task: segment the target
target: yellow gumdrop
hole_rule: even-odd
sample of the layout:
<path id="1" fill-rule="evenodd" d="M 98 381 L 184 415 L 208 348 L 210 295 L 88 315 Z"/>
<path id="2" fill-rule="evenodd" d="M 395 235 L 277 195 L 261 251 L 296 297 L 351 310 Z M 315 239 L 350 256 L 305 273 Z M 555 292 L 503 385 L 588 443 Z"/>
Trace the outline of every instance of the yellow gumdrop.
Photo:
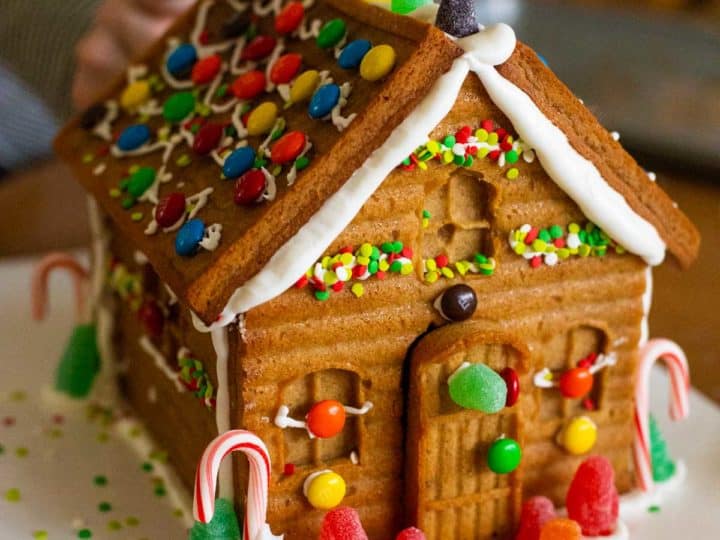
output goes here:
<path id="1" fill-rule="evenodd" d="M 278 110 L 277 105 L 271 102 L 264 102 L 254 109 L 250 114 L 247 121 L 247 130 L 249 135 L 254 136 L 267 134 L 271 131 L 277 118 Z"/>
<path id="2" fill-rule="evenodd" d="M 315 508 L 325 510 L 331 509 L 339 505 L 342 501 L 346 493 L 346 485 L 344 479 L 338 474 L 328 470 L 320 473 L 315 476 L 308 479 L 306 490 L 306 496 L 311 505 Z"/>
<path id="3" fill-rule="evenodd" d="M 128 85 L 124 90 L 121 96 L 120 102 L 122 107 L 126 109 L 133 109 L 143 104 L 150 96 L 151 91 L 149 83 L 144 80 L 138 80 Z"/>
<path id="4" fill-rule="evenodd" d="M 597 426 L 591 419 L 586 416 L 581 416 L 571 420 L 560 435 L 560 444 L 570 453 L 576 455 L 584 454 L 590 451 L 595 445 L 597 438 Z"/>
<path id="5" fill-rule="evenodd" d="M 393 69 L 396 59 L 396 54 L 394 48 L 387 44 L 383 44 L 374 47 L 366 54 L 361 63 L 360 68 L 360 74 L 363 79 L 371 81 L 376 81 L 387 75 Z"/>
<path id="6" fill-rule="evenodd" d="M 299 75 L 292 84 L 290 91 L 290 103 L 298 103 L 308 99 L 311 97 L 317 88 L 320 82 L 320 76 L 317 70 L 308 70 Z"/>

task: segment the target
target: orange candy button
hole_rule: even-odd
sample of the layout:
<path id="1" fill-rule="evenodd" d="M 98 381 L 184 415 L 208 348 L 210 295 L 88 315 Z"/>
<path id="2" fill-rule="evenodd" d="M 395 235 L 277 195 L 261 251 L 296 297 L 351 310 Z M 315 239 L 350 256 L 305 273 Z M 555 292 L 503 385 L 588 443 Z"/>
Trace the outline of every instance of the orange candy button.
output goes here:
<path id="1" fill-rule="evenodd" d="M 317 403 L 311 408 L 306 417 L 307 427 L 310 433 L 319 438 L 330 438 L 340 433 L 345 425 L 346 413 L 342 404 L 335 400 L 325 400 Z"/>
<path id="2" fill-rule="evenodd" d="M 539 540 L 581 540 L 582 536 L 580 524 L 572 520 L 563 518 L 555 518 L 545 523 L 541 531 Z"/>

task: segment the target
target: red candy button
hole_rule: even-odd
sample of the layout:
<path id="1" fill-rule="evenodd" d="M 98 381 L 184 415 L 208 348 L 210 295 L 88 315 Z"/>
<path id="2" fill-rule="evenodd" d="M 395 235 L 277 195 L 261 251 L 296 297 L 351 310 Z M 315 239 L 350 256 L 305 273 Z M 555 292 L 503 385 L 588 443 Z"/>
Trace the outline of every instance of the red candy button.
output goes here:
<path id="1" fill-rule="evenodd" d="M 212 55 L 201 60 L 194 65 L 192 70 L 191 77 L 192 81 L 197 85 L 201 85 L 210 83 L 215 78 L 219 72 L 221 67 L 222 61 L 219 55 Z"/>
<path id="2" fill-rule="evenodd" d="M 256 70 L 254 71 L 250 71 L 239 76 L 231 85 L 231 90 L 237 99 L 246 100 L 253 99 L 264 91 L 266 84 L 265 74 L 261 71 Z"/>
<path id="3" fill-rule="evenodd" d="M 241 59 L 254 61 L 262 59 L 268 56 L 273 50 L 276 44 L 276 40 L 274 37 L 265 35 L 260 35 L 256 37 L 246 45 L 241 54 Z"/>
<path id="4" fill-rule="evenodd" d="M 301 2 L 294 1 L 285 6 L 276 17 L 275 22 L 275 29 L 277 33 L 282 35 L 291 33 L 299 27 L 304 15 L 304 8 Z"/>
<path id="5" fill-rule="evenodd" d="M 144 327 L 147 334 L 152 337 L 157 338 L 162 335 L 164 324 L 164 316 L 157 303 L 153 300 L 145 300 L 138 311 L 138 317 Z"/>
<path id="6" fill-rule="evenodd" d="M 511 407 L 517 403 L 520 391 L 520 385 L 519 378 L 515 370 L 509 367 L 507 367 L 502 370 L 500 374 L 506 383 L 507 389 L 506 406 Z"/>
<path id="7" fill-rule="evenodd" d="M 581 367 L 577 367 L 564 372 L 561 377 L 559 383 L 559 389 L 563 396 L 569 398 L 579 398 L 589 393 L 592 389 L 594 381 L 593 375 L 588 368 Z"/>
<path id="8" fill-rule="evenodd" d="M 315 436 L 319 438 L 330 438 L 341 432 L 344 426 L 346 418 L 346 413 L 342 404 L 335 400 L 325 400 L 317 403 L 311 408 L 306 417 L 307 429 Z"/>
<path id="9" fill-rule="evenodd" d="M 246 205 L 254 203 L 264 193 L 266 181 L 264 174 L 260 169 L 251 169 L 245 173 L 236 181 L 234 199 L 235 203 L 239 205 Z"/>
<path id="10" fill-rule="evenodd" d="M 306 137 L 302 132 L 296 131 L 292 131 L 283 135 L 279 140 L 275 142 L 271 149 L 271 158 L 274 163 L 282 165 L 296 159 L 303 150 L 306 143 Z"/>
<path id="11" fill-rule="evenodd" d="M 199 155 L 206 155 L 208 154 L 217 147 L 222 137 L 224 129 L 222 125 L 210 122 L 203 125 L 195 136 L 193 143 L 193 151 Z"/>
<path id="12" fill-rule="evenodd" d="M 182 217 L 186 209 L 186 203 L 185 194 L 178 192 L 173 192 L 160 200 L 155 210 L 155 219 L 160 226 L 165 228 L 173 225 Z"/>
<path id="13" fill-rule="evenodd" d="M 295 53 L 290 53 L 279 57 L 272 67 L 270 73 L 270 80 L 275 84 L 285 84 L 291 81 L 299 71 L 302 61 L 302 55 Z"/>

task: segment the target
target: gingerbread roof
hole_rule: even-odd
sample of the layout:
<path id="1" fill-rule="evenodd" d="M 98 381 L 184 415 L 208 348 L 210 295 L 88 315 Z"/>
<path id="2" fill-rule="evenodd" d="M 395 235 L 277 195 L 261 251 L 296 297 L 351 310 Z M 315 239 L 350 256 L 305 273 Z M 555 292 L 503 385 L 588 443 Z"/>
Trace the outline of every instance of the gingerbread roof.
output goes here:
<path id="1" fill-rule="evenodd" d="M 522 122 L 536 113 L 559 128 L 577 159 L 569 164 L 555 158 L 565 147 L 537 151 L 544 165 L 549 173 L 594 221 L 608 230 L 647 229 L 647 234 L 627 234 L 627 248 L 658 264 L 666 245 L 684 266 L 695 258 L 700 240 L 687 218 L 529 48 L 510 39 L 507 27 L 496 28 L 456 42 L 433 26 L 354 0 L 280 3 L 203 0 L 184 17 L 105 94 L 102 104 L 69 124 L 58 138 L 56 150 L 74 169 L 80 181 L 177 294 L 209 325 L 222 311 L 227 317 L 279 294 L 323 252 L 392 169 L 418 146 L 452 105 L 457 85 L 479 61 L 493 71 L 475 70 L 496 102 L 503 100 L 489 88 L 498 73 L 533 102 L 522 107 L 497 103 L 523 138 L 533 140 L 532 126 Z M 475 47 L 465 69 L 457 60 L 466 54 L 463 47 Z M 245 177 L 240 188 L 224 177 Z M 598 186 L 611 194 L 602 205 Z M 184 193 L 182 197 L 169 200 L 170 192 Z M 298 81 L 305 77 L 310 94 Z"/>

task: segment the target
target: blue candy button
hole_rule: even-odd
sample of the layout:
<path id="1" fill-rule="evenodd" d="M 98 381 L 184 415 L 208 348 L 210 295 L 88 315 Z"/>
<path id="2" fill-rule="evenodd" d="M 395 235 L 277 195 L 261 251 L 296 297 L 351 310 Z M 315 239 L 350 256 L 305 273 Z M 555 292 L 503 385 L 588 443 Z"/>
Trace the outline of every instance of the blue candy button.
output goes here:
<path id="1" fill-rule="evenodd" d="M 311 99 L 309 106 L 309 113 L 312 118 L 321 118 L 329 114 L 339 101 L 340 97 L 340 89 L 338 85 L 334 84 L 326 84 L 317 89 Z"/>
<path id="2" fill-rule="evenodd" d="M 203 238 L 205 230 L 205 226 L 202 220 L 195 218 L 185 223 L 178 231 L 175 241 L 175 248 L 177 253 L 182 256 L 192 256 L 197 252 L 200 242 Z"/>
<path id="3" fill-rule="evenodd" d="M 367 53 L 371 49 L 372 45 L 370 41 L 362 39 L 358 39 L 347 44 L 342 50 L 337 62 L 343 69 L 355 69 L 359 66 L 363 58 Z"/>
<path id="4" fill-rule="evenodd" d="M 194 46 L 190 44 L 181 44 L 171 53 L 167 59 L 166 66 L 168 72 L 177 77 L 187 75 L 197 60 L 197 52 Z"/>
<path id="5" fill-rule="evenodd" d="M 253 166 L 255 159 L 255 152 L 250 146 L 244 146 L 233 151 L 226 159 L 223 166 L 223 173 L 226 178 L 230 179 L 234 179 L 239 177 Z"/>
<path id="6" fill-rule="evenodd" d="M 150 139 L 151 135 L 149 127 L 144 124 L 136 124 L 128 127 L 122 132 L 117 142 L 117 145 L 119 149 L 126 152 L 135 150 L 143 145 Z"/>

